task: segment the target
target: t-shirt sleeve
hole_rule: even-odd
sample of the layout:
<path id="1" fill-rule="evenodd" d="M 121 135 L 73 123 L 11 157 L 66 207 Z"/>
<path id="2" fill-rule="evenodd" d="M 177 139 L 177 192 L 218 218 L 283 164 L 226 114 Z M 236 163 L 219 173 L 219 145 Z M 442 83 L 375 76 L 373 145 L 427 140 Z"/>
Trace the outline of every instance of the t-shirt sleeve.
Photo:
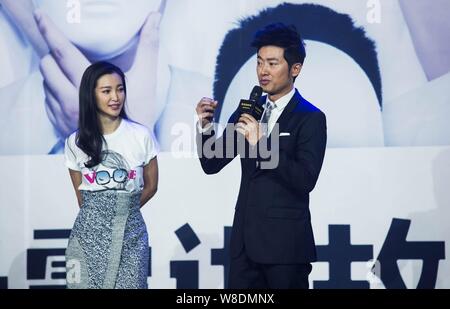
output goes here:
<path id="1" fill-rule="evenodd" d="M 146 155 L 145 153 L 145 158 L 144 165 L 146 165 L 155 157 L 156 157 L 159 152 L 159 146 L 154 135 L 151 131 L 148 131 L 148 135 L 147 133 L 144 140 Z"/>
<path id="2" fill-rule="evenodd" d="M 80 171 L 80 169 L 77 163 L 75 149 L 76 145 L 74 141 L 74 136 L 69 136 L 65 141 L 64 156 L 65 154 L 65 166 L 72 170 L 79 171 Z"/>

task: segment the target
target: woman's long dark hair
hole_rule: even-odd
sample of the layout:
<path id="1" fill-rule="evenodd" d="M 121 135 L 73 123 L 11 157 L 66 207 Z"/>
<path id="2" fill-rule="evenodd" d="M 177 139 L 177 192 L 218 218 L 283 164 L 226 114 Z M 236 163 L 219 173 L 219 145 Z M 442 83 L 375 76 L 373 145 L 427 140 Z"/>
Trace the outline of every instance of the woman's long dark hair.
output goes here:
<path id="1" fill-rule="evenodd" d="M 89 168 L 96 166 L 102 161 L 102 146 L 106 141 L 103 136 L 100 123 L 98 116 L 98 111 L 95 90 L 99 78 L 106 74 L 111 74 L 115 73 L 121 76 L 126 99 L 126 91 L 125 76 L 121 69 L 110 63 L 102 61 L 92 64 L 87 68 L 82 77 L 79 93 L 79 113 L 78 130 L 76 136 L 76 144 L 83 152 L 89 156 L 90 160 L 84 164 Z M 128 119 L 125 110 L 125 101 L 123 107 L 119 115 L 122 119 Z"/>

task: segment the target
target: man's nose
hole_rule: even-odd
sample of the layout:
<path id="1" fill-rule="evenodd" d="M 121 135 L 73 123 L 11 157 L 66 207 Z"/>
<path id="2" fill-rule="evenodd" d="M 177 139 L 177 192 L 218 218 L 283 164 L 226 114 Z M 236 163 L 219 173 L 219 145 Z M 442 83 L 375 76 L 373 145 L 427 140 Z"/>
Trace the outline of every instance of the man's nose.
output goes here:
<path id="1" fill-rule="evenodd" d="M 261 64 L 260 70 L 260 74 L 263 75 L 267 75 L 268 73 L 267 66 L 263 64 L 262 66 Z"/>

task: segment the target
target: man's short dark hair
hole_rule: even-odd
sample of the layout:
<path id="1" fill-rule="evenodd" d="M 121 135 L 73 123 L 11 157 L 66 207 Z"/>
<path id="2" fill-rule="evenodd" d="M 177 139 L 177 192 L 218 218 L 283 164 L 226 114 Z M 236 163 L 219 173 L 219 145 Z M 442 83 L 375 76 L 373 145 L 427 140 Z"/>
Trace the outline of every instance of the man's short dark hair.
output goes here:
<path id="1" fill-rule="evenodd" d="M 258 52 L 262 47 L 270 45 L 280 47 L 284 49 L 284 57 L 288 64 L 289 70 L 295 63 L 299 63 L 303 64 L 306 54 L 304 44 L 299 33 L 294 25 L 290 25 L 288 26 L 282 23 L 273 23 L 258 31 L 257 31 L 251 44 L 254 47 L 256 47 Z"/>

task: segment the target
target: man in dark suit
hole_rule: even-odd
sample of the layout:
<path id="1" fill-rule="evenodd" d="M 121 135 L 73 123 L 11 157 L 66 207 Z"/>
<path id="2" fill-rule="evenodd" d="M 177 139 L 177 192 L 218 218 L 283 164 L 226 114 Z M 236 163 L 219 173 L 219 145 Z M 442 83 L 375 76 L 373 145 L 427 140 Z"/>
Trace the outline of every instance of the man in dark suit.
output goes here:
<path id="1" fill-rule="evenodd" d="M 267 96 L 262 97 L 265 108 L 261 121 L 257 121 L 251 114 L 240 114 L 238 110 L 230 117 L 229 124 L 220 138 L 216 139 L 213 125 L 211 121 L 218 102 L 204 97 L 198 104 L 196 109 L 199 119 L 197 141 L 198 152 L 203 170 L 208 174 L 216 174 L 239 154 L 241 158 L 241 182 L 234 219 L 230 245 L 231 257 L 228 288 L 308 288 L 308 276 L 312 268 L 310 263 L 316 260 L 316 252 L 309 208 L 309 194 L 313 189 L 320 173 L 326 146 L 326 117 L 320 110 L 304 99 L 294 87 L 295 78 L 299 75 L 306 54 L 303 43 L 295 28 L 278 23 L 272 24 L 257 32 L 251 45 L 257 48 L 257 73 L 260 85 Z M 277 164 L 271 164 L 263 155 L 263 145 L 267 145 L 270 150 L 270 159 Z M 239 147 L 239 141 L 243 141 L 245 148 Z"/>

